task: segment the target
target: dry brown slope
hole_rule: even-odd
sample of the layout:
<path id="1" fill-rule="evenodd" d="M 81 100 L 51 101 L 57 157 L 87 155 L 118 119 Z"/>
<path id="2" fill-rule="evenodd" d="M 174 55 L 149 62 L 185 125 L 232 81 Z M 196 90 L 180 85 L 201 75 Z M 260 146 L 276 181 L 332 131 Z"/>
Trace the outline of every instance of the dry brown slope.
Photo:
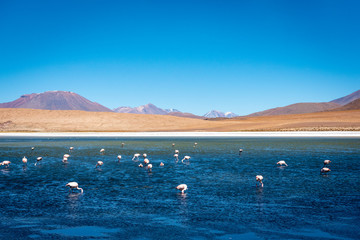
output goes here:
<path id="1" fill-rule="evenodd" d="M 269 109 L 264 111 L 258 112 L 248 115 L 249 117 L 262 116 L 280 115 L 291 114 L 300 114 L 318 112 L 336 108 L 342 106 L 336 103 L 323 102 L 319 102 L 317 103 L 298 103 L 289 105 L 284 107 L 280 107 Z"/>
<path id="2" fill-rule="evenodd" d="M 352 110 L 356 110 L 360 109 L 360 99 L 357 99 L 341 107 L 331 110 L 329 111 L 339 111 Z"/>
<path id="3" fill-rule="evenodd" d="M 91 112 L 81 111 L 65 111 L 21 109 L 0 109 L 0 131 L 25 131 L 58 132 L 77 131 L 82 132 L 86 131 L 91 132 L 131 132 L 154 131 L 257 131 L 287 131 L 310 130 L 355 130 L 360 131 L 360 110 L 345 111 L 325 112 L 302 114 L 285 115 L 252 117 L 243 117 L 216 121 L 212 121 L 163 115 L 146 115 L 119 113 Z"/>
<path id="4" fill-rule="evenodd" d="M 116 131 L 120 132 L 125 131 L 131 131 L 135 132 L 142 131 L 207 131 L 227 123 L 207 123 L 202 120 L 163 115 L 153 115 L 105 112 L 92 112 L 72 110 L 48 110 L 26 109 L 9 109 L 4 108 L 0 110 L 0 131 L 40 131 L 44 132 L 51 131 L 57 132 L 64 131 L 93 131 L 98 132 Z"/>

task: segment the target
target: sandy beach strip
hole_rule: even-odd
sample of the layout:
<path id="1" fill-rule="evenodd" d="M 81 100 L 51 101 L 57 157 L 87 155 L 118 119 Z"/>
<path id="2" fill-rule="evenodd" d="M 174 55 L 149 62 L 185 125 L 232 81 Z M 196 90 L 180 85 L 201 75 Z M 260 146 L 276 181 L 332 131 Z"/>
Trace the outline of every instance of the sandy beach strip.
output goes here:
<path id="1" fill-rule="evenodd" d="M 287 132 L 12 132 L 0 133 L 0 138 L 22 137 L 29 138 L 65 138 L 69 137 L 82 138 L 88 138 L 92 137 L 107 138 L 155 138 L 161 137 L 172 138 L 228 138 L 255 137 L 337 137 L 356 138 L 360 138 L 360 131 L 296 131 L 290 132 Z"/>

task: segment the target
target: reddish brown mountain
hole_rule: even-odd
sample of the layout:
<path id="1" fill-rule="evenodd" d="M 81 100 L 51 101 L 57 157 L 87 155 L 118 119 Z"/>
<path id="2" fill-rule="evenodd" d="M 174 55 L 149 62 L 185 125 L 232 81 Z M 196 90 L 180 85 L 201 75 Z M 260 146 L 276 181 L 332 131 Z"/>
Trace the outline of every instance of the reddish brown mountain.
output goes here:
<path id="1" fill-rule="evenodd" d="M 360 108 L 360 99 L 357 99 L 341 107 L 331 110 L 332 111 L 338 111 L 353 110 L 359 110 Z"/>
<path id="2" fill-rule="evenodd" d="M 50 91 L 42 93 L 36 93 L 23 95 L 18 99 L 14 101 L 0 104 L 0 108 L 29 108 L 33 109 L 56 110 L 78 110 L 100 112 L 111 112 L 111 110 L 97 103 L 89 101 L 89 100 L 77 94 L 72 92 L 60 91 Z"/>
<path id="3" fill-rule="evenodd" d="M 337 108 L 341 106 L 340 104 L 329 102 L 321 102 L 319 103 L 298 103 L 290 105 L 283 107 L 279 107 L 259 112 L 254 113 L 246 116 L 248 116 L 252 117 L 257 116 L 263 116 L 278 115 L 295 114 L 310 113 L 323 111 Z"/>
<path id="4" fill-rule="evenodd" d="M 336 99 L 330 102 L 335 103 L 342 105 L 343 106 L 352 102 L 355 100 L 360 98 L 360 90 L 357 91 L 352 93 L 348 95 L 341 98 Z"/>

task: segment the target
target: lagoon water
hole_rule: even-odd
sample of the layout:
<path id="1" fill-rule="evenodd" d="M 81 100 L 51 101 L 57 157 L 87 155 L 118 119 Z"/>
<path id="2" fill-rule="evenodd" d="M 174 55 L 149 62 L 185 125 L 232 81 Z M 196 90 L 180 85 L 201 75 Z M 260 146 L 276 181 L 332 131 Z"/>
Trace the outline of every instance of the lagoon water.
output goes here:
<path id="1" fill-rule="evenodd" d="M 0 239 L 280 239 L 360 239 L 360 139 L 353 138 L 174 138 L 119 139 L 115 138 L 64 138 L 58 139 L 0 138 L 0 161 L 11 160 L 10 168 L 0 167 Z M 131 160 L 134 153 L 147 153 L 154 170 L 150 173 Z M 189 164 L 175 163 L 173 156 L 175 148 L 180 151 L 180 157 L 187 155 L 191 156 Z M 82 195 L 77 190 L 72 193 L 64 185 L 74 180 L 85 190 Z M 325 159 L 331 159 L 330 173 L 326 175 L 319 174 Z M 264 176 L 264 188 L 256 187 L 255 177 L 258 173 Z M 189 187 L 183 196 L 174 187 L 185 182 Z M 67 153 L 70 146 L 74 147 L 67 165 L 62 162 L 62 156 Z M 285 160 L 289 167 L 275 166 L 278 160 Z M 42 164 L 34 165 L 37 156 L 43 156 Z M 98 160 L 105 162 L 101 169 L 94 168 Z M 21 161 L 23 155 L 29 159 L 25 167 Z M 101 147 L 106 150 L 104 156 L 99 153 Z M 122 154 L 122 159 L 119 164 L 116 157 Z M 164 162 L 165 166 L 159 167 L 160 162 Z M 240 155 L 239 148 L 245 149 Z M 193 142 L 199 142 L 195 148 Z"/>

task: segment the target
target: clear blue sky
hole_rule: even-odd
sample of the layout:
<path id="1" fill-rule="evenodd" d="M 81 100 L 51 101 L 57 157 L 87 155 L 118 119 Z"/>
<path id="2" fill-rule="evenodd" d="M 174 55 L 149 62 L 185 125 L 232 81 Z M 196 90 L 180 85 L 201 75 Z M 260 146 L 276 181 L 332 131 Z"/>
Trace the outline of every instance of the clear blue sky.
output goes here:
<path id="1" fill-rule="evenodd" d="M 195 1 L 149 1 L 94 1 L 88 0 L 32 1 L 1 0 L 0 5 L 0 79 L 1 89 L 0 102 L 13 101 L 23 94 L 57 90 L 72 91 L 110 108 L 142 105 L 150 102 L 162 108 L 173 108 L 202 115 L 211 110 L 231 111 L 241 115 L 298 102 L 314 102 L 329 101 L 360 89 L 360 1 L 286 1 Z"/>

